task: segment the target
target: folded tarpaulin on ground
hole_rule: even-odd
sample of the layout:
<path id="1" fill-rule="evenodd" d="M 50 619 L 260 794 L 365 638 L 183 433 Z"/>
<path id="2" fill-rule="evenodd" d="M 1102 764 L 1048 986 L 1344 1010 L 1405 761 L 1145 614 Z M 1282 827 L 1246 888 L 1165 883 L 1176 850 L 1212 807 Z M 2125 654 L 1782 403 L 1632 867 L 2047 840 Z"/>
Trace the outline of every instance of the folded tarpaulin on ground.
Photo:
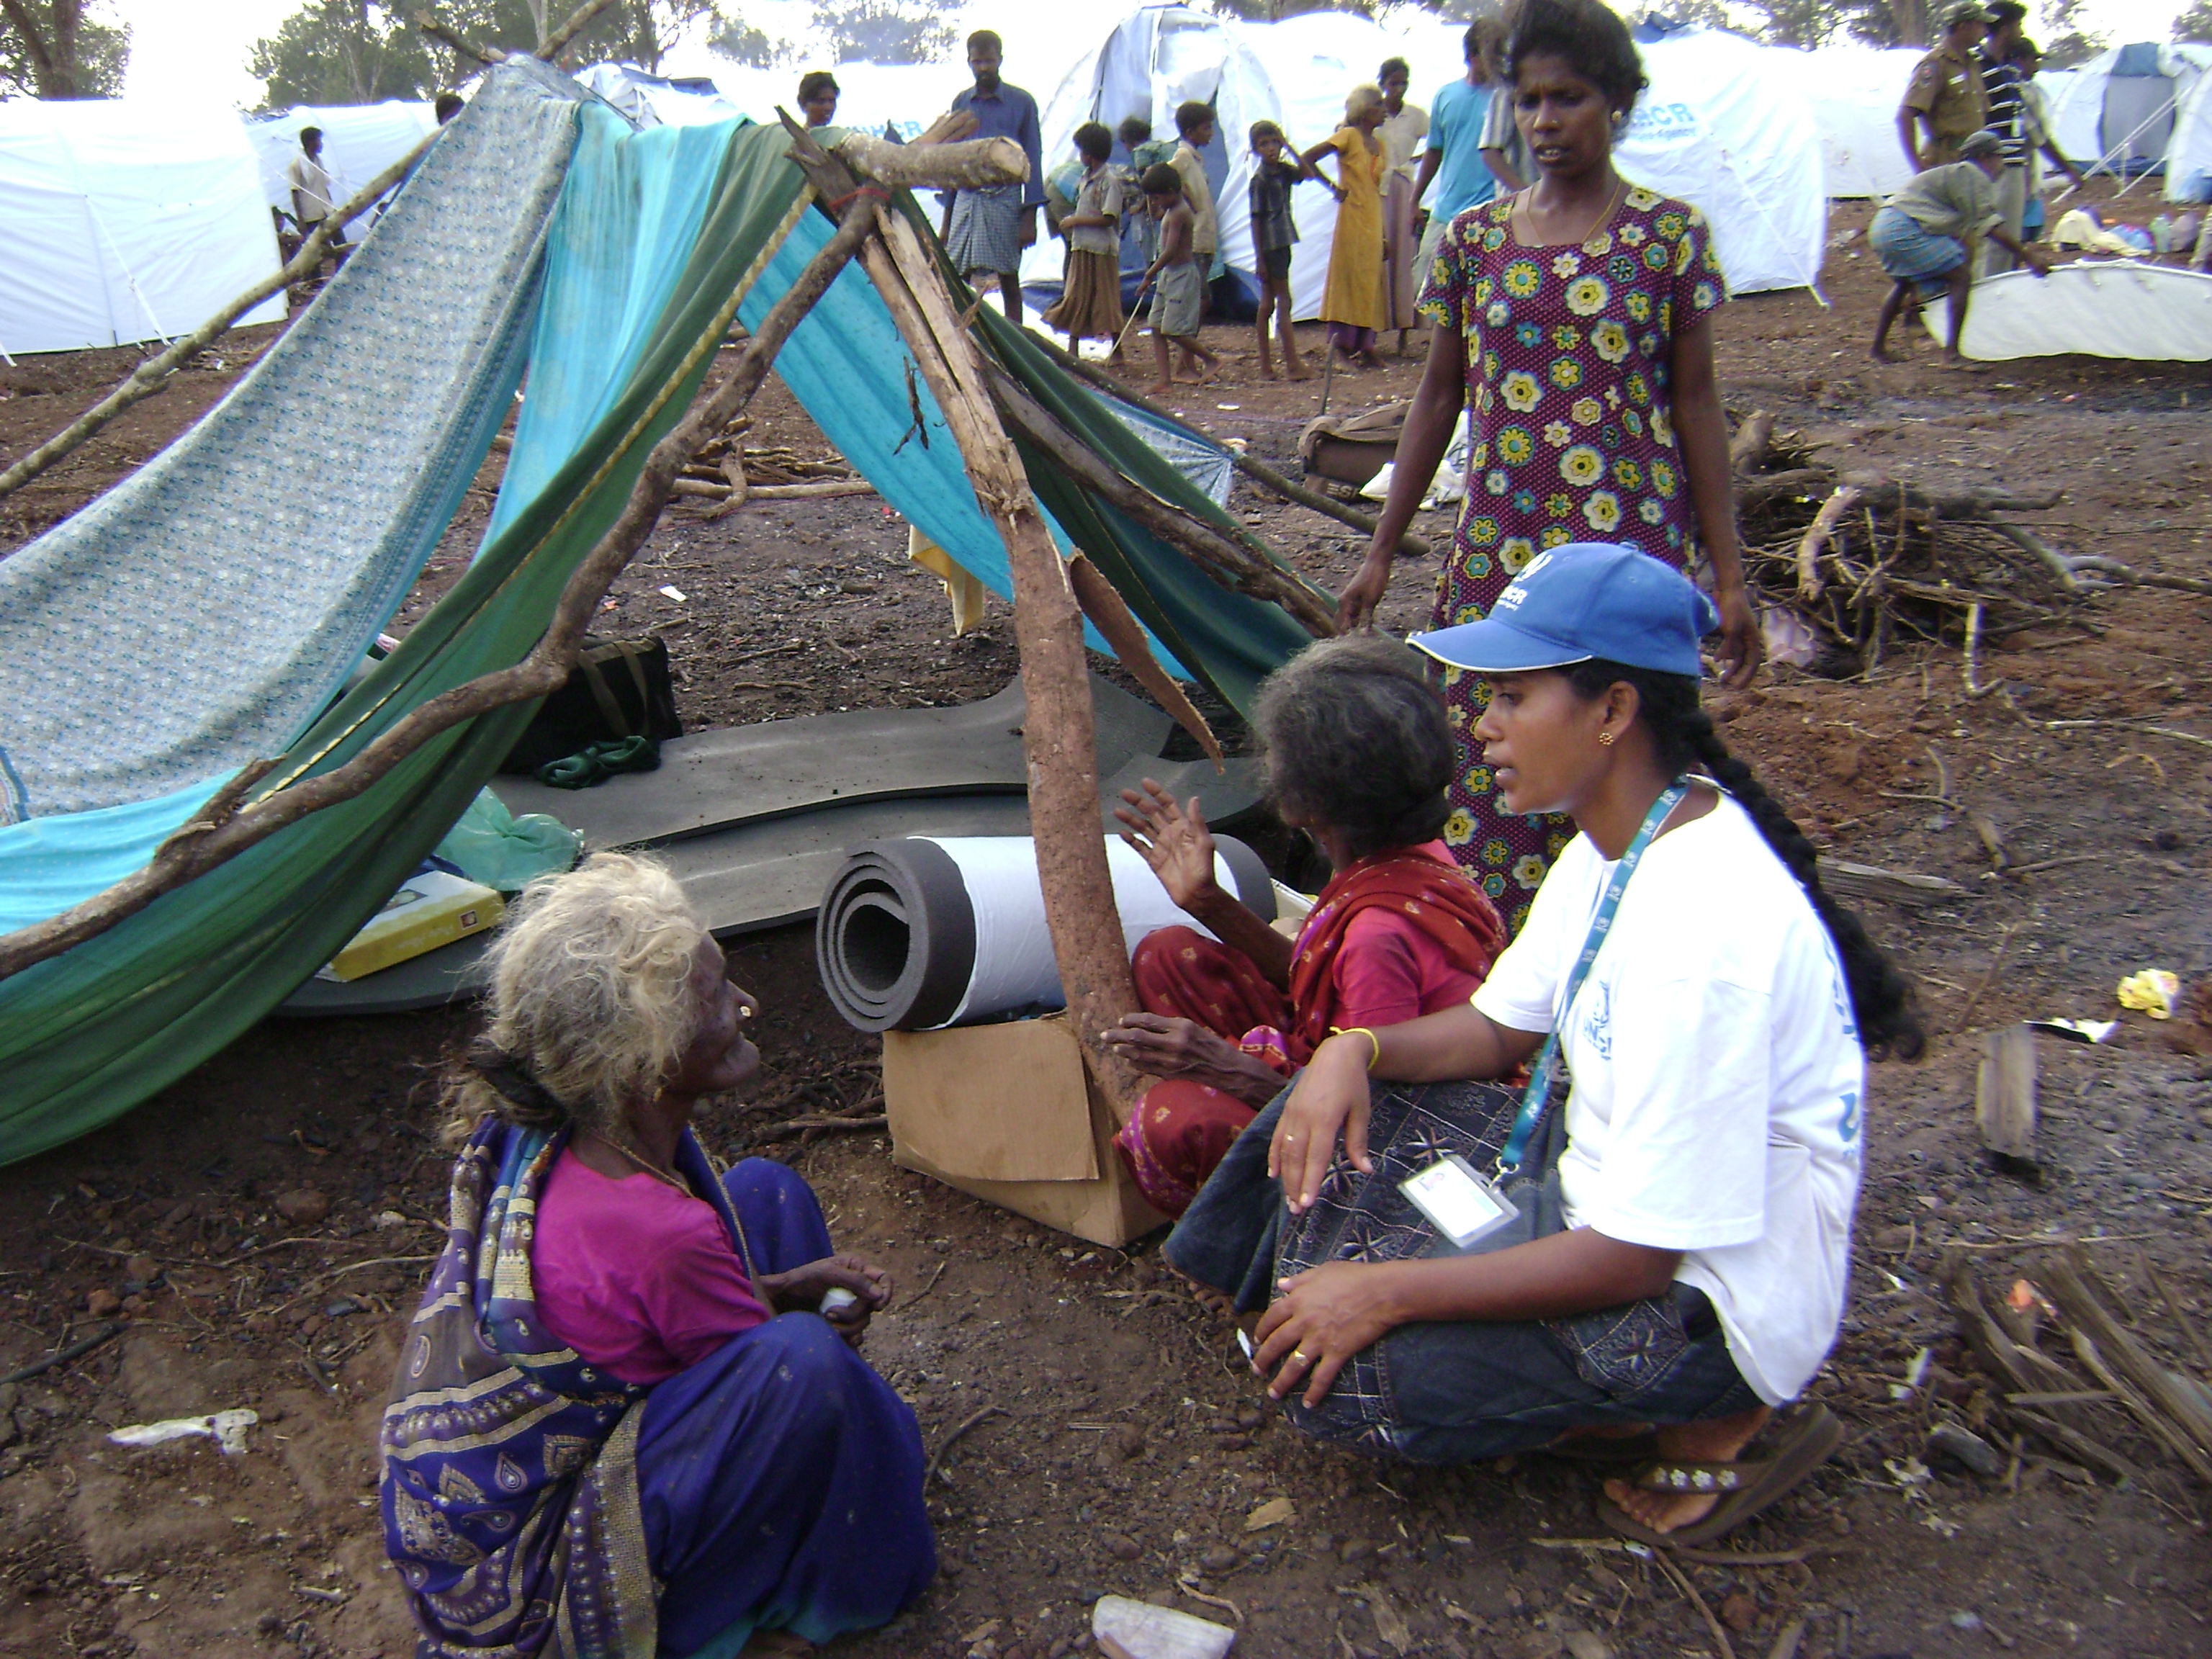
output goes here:
<path id="1" fill-rule="evenodd" d="M 1962 353 L 1971 359 L 1989 362 L 2071 354 L 2148 362 L 2212 362 L 2212 275 L 2141 262 L 2086 259 L 2057 267 L 2045 278 L 2022 270 L 2004 273 L 1974 285 L 1961 342 Z M 1948 307 L 1939 301 L 1922 307 L 1923 320 L 1931 336 L 1941 340 L 1948 325 Z"/>

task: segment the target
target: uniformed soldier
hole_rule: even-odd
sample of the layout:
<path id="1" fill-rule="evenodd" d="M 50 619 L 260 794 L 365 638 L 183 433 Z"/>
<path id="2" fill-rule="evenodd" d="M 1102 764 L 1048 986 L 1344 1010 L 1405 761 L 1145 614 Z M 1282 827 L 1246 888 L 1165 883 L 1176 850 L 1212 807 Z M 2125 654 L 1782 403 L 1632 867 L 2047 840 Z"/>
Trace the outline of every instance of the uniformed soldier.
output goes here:
<path id="1" fill-rule="evenodd" d="M 1989 17 L 1978 0 L 1957 0 L 1943 15 L 1943 30 L 1938 46 L 1917 64 L 1897 115 L 1898 130 L 1905 151 L 1917 171 L 1956 161 L 1962 140 L 1987 125 L 1988 112 L 1985 88 L 1975 51 L 1985 34 Z M 1924 143 L 1919 131 L 1923 123 L 1927 132 Z"/>

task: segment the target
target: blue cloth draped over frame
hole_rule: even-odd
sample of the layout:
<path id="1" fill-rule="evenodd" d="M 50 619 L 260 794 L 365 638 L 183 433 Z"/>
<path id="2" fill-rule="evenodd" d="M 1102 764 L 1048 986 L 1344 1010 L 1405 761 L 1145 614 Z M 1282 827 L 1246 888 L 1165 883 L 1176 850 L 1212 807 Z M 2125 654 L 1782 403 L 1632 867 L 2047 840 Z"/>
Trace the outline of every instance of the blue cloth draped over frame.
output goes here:
<path id="1" fill-rule="evenodd" d="M 530 1264 L 538 1200 L 567 1136 L 512 1128 L 493 1119 L 477 1129 L 455 1164 L 449 1234 L 404 1346 L 381 1431 L 380 1502 L 387 1551 L 400 1571 L 419 1629 L 418 1659 L 557 1654 L 580 1659 L 648 1659 L 655 1653 L 727 1659 L 760 1627 L 789 1628 L 816 1643 L 886 1621 L 928 1581 L 935 1563 L 921 1496 L 921 1442 L 912 1412 L 817 1316 L 788 1313 L 732 1338 L 709 1357 L 649 1390 L 623 1384 L 561 1344 L 538 1318 Z M 676 1166 L 714 1206 L 736 1249 L 742 1214 L 757 1271 L 781 1272 L 830 1253 L 818 1206 L 799 1177 L 779 1166 L 749 1159 L 720 1181 L 687 1133 Z"/>

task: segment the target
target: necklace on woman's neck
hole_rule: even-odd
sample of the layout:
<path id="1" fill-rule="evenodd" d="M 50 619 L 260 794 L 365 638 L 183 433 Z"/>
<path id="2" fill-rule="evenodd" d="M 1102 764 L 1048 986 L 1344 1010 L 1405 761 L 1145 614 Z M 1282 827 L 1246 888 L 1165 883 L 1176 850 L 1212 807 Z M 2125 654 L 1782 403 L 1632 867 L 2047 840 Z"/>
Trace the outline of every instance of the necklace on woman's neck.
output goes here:
<path id="1" fill-rule="evenodd" d="M 1614 185 L 1607 193 L 1596 215 L 1580 236 L 1571 240 L 1574 246 L 1585 246 L 1607 225 L 1616 212 L 1628 189 L 1626 179 L 1616 175 Z M 1534 193 L 1537 186 L 1532 184 L 1521 198 L 1521 210 L 1524 215 L 1533 217 Z M 1557 243 L 1537 242 L 1535 246 L 1568 246 L 1565 239 Z"/>
<path id="2" fill-rule="evenodd" d="M 696 1196 L 689 1184 L 674 1172 L 654 1162 L 623 1141 L 601 1129 L 592 1128 L 586 1131 L 595 1139 L 641 1170 L 688 1196 Z"/>

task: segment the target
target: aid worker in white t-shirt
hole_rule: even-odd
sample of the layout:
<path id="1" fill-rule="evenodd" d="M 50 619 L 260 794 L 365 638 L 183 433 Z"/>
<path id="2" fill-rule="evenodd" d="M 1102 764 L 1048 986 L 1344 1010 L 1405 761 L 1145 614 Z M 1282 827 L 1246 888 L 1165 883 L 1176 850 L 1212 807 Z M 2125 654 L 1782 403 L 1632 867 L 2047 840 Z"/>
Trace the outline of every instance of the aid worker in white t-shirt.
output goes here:
<path id="1" fill-rule="evenodd" d="M 1669 1296 L 1717 1326 L 1747 1393 L 1705 1396 L 1734 1410 L 1700 1420 L 1670 1422 L 1662 1404 L 1641 1474 L 1607 1483 L 1606 1519 L 1632 1535 L 1701 1542 L 1737 1524 L 1801 1481 L 1841 1440 L 1840 1426 L 1817 1406 L 1777 1429 L 1767 1459 L 1737 1456 L 1821 1366 L 1841 1320 L 1861 1155 L 1863 1045 L 1911 1056 L 1922 1045 L 1905 981 L 1818 885 L 1814 848 L 1719 738 L 1698 703 L 1698 636 L 1717 625 L 1710 602 L 1680 575 L 1630 548 L 1596 544 L 1559 547 L 1532 560 L 1486 618 L 1410 641 L 1449 667 L 1487 677 L 1493 701 L 1474 731 L 1507 812 L 1569 812 L 1581 830 L 1545 878 L 1525 927 L 1466 1008 L 1330 1039 L 1315 1054 L 1275 1125 L 1268 1160 L 1292 1216 L 1314 1202 L 1342 1133 L 1352 1163 L 1365 1170 L 1370 1079 L 1499 1079 L 1530 1060 L 1554 1030 L 1571 1083 L 1559 1167 L 1567 1230 L 1488 1254 L 1370 1263 L 1334 1261 L 1286 1281 L 1259 1323 L 1255 1361 L 1279 1398 L 1295 1390 L 1316 1406 L 1347 1360 L 1395 1328 L 1419 1322 L 1535 1322 Z M 1601 929 L 1593 927 L 1632 842 L 1644 848 Z M 1594 1412 L 1583 1427 L 1620 1436 L 1618 1416 Z M 1595 947 L 1571 1006 L 1559 1006 L 1587 947 Z M 1559 1427 L 1528 1399 L 1511 1410 Z M 1678 781 L 1687 788 L 1668 811 L 1662 799 Z"/>

